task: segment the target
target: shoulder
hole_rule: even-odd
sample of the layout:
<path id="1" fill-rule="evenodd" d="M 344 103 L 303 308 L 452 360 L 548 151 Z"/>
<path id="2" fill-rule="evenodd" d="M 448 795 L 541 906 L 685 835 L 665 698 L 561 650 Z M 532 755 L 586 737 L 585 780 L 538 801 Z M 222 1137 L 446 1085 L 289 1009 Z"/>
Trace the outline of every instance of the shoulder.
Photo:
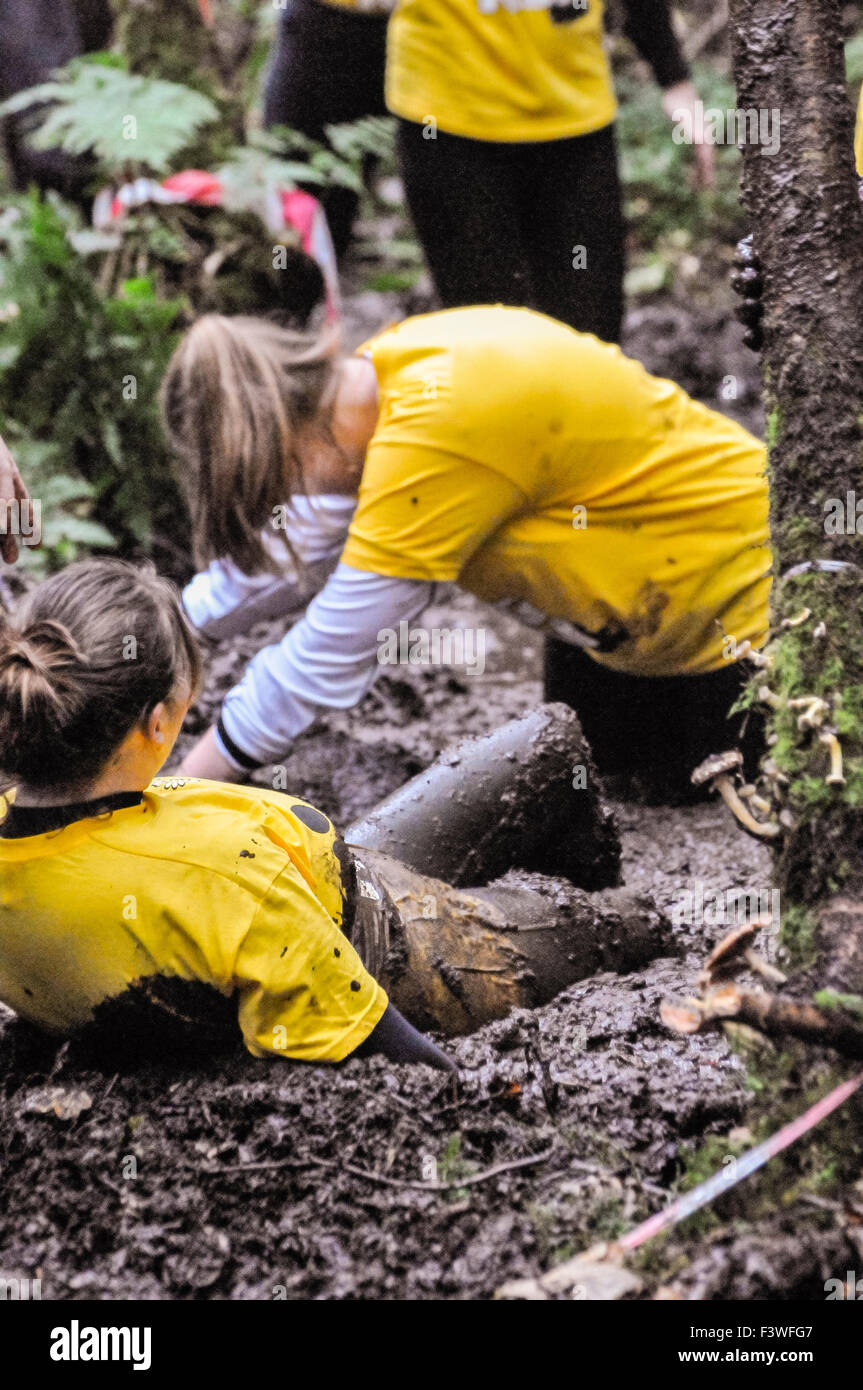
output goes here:
<path id="1" fill-rule="evenodd" d="M 118 825 L 101 832 L 114 848 L 142 857 L 171 862 L 194 874 L 217 876 L 258 897 L 264 894 L 275 877 L 287 869 L 299 876 L 314 892 L 323 893 L 336 876 L 338 867 L 334 857 L 335 830 L 329 819 L 302 799 L 278 791 L 177 776 L 156 777 L 144 794 L 145 816 L 127 827 Z"/>

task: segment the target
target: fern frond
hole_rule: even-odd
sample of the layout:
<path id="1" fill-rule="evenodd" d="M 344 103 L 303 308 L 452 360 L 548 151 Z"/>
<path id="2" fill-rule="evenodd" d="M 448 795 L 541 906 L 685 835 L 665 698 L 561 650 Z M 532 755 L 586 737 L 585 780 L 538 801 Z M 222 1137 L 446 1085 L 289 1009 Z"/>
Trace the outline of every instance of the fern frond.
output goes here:
<path id="1" fill-rule="evenodd" d="M 28 137 L 36 149 L 58 148 L 73 156 L 92 152 L 109 172 L 132 163 L 159 175 L 168 171 L 173 158 L 193 141 L 201 127 L 219 118 L 218 107 L 207 97 L 180 84 L 126 73 L 123 69 L 77 58 L 47 81 L 12 97 L 0 106 L 0 114 L 13 114 L 41 106 L 38 128 Z"/>

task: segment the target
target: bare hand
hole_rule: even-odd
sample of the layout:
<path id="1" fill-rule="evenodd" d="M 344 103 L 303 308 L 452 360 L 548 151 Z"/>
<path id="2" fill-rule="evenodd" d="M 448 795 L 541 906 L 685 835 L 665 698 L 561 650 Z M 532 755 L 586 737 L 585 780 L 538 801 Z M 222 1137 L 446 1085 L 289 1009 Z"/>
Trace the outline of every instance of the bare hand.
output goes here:
<path id="1" fill-rule="evenodd" d="M 662 104 L 665 114 L 675 123 L 685 119 L 691 132 L 695 158 L 695 187 L 701 191 L 715 187 L 715 163 L 713 146 L 704 141 L 703 109 L 698 112 L 699 96 L 694 84 L 688 80 L 664 90 L 662 97 Z"/>
<path id="2" fill-rule="evenodd" d="M 0 507 L 16 500 L 20 504 L 29 500 L 30 496 L 11 453 L 4 441 L 0 436 Z M 0 537 L 0 553 L 6 563 L 13 563 L 18 559 L 19 547 L 15 535 L 8 531 Z M 7 525 L 10 511 L 7 504 L 6 509 Z"/>

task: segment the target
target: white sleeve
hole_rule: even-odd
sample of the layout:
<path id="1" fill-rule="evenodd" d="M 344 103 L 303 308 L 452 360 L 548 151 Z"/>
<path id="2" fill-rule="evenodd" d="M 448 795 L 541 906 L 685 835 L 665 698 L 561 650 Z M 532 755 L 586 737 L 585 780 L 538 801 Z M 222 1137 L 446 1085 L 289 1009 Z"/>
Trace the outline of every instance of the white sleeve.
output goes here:
<path id="1" fill-rule="evenodd" d="M 380 634 L 384 628 L 398 633 L 400 621 L 413 622 L 431 602 L 436 587 L 432 582 L 384 577 L 340 563 L 304 616 L 278 644 L 265 647 L 250 663 L 241 682 L 226 695 L 216 736 L 221 749 L 236 768 L 251 767 L 282 759 L 293 738 L 312 723 L 320 707 L 345 709 L 354 706 L 369 689 L 379 670 Z"/>
<path id="2" fill-rule="evenodd" d="M 282 513 L 285 532 L 303 568 L 296 571 L 283 540 L 271 526 L 261 534 L 267 548 L 283 571 L 279 576 L 268 573 L 247 576 L 229 559 L 216 560 L 193 578 L 183 591 L 183 605 L 193 625 L 205 635 L 221 640 L 247 631 L 257 622 L 280 616 L 295 618 L 301 614 L 311 596 L 320 590 L 339 559 L 357 502 L 355 497 L 328 494 L 309 498 L 297 495 Z"/>

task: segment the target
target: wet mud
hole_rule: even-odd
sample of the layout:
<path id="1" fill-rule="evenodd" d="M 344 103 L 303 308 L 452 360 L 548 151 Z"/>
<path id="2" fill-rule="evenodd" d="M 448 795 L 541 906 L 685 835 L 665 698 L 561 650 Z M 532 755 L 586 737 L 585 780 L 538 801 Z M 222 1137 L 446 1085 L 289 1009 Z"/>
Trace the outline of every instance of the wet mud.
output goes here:
<path id="1" fill-rule="evenodd" d="M 582 980 L 537 1010 L 523 1010 L 446 1045 L 461 1069 L 458 1088 L 440 1074 L 375 1059 L 350 1061 L 338 1068 L 259 1060 L 205 1040 L 197 1056 L 158 1062 L 87 1054 L 76 1044 L 57 1047 L 4 1015 L 0 1036 L 0 1275 L 42 1278 L 43 1299 L 487 1299 L 505 1282 L 536 1274 L 601 1240 L 612 1238 L 671 1199 L 685 1166 L 709 1136 L 724 1136 L 745 1125 L 750 1098 L 743 1061 L 718 1033 L 686 1039 L 670 1036 L 658 1017 L 662 998 L 691 991 L 699 964 L 725 930 L 692 920 L 674 925 L 673 951 L 627 974 L 604 973 Z M 485 672 L 407 667 L 381 678 L 357 710 L 332 714 L 295 743 L 285 762 L 284 784 L 345 827 L 428 765 L 452 740 L 496 728 L 540 700 L 540 647 L 534 635 L 462 595 L 426 614 L 427 626 L 482 625 L 486 634 Z M 823 1278 L 848 1266 L 849 1238 L 830 1213 L 792 1206 L 752 1226 L 681 1231 L 642 1266 L 643 1298 L 823 1297 Z M 618 799 L 613 806 L 622 843 L 622 881 L 667 912 L 697 883 L 722 890 L 770 884 L 764 849 L 735 830 L 721 804 L 658 808 Z M 206 691 L 186 726 L 177 755 L 208 723 L 250 655 L 280 632 L 273 624 L 209 653 Z M 687 382 L 670 354 L 666 370 Z M 272 785 L 271 768 L 254 779 Z"/>
<path id="2" fill-rule="evenodd" d="M 45 1042 L 12 1020 L 0 1035 L 0 1272 L 43 1279 L 43 1297 L 116 1299 L 489 1298 L 502 1283 L 531 1274 L 623 1230 L 668 1200 L 687 1160 L 707 1135 L 722 1135 L 745 1123 L 748 1099 L 743 1066 L 720 1034 L 684 1040 L 669 1035 L 658 1018 L 662 997 L 690 990 L 699 962 L 723 929 L 677 924 L 670 956 L 627 974 L 603 973 L 578 982 L 540 1009 L 524 1010 L 447 1045 L 462 1071 L 458 1091 L 438 1074 L 377 1059 L 351 1061 L 339 1068 L 259 1061 L 205 1040 L 194 1059 L 138 1063 Z M 382 681 L 357 711 L 337 715 L 295 744 L 287 763 L 289 789 L 316 802 L 342 825 L 364 813 L 456 737 L 488 729 L 535 705 L 539 695 L 539 648 L 508 621 L 461 597 L 437 614 L 439 621 L 487 623 L 489 659 L 484 674 L 410 668 Z M 650 807 L 619 801 L 612 805 L 621 837 L 623 883 L 671 913 L 682 887 L 764 885 L 768 871 L 762 848 L 736 832 L 722 806 Z M 741 1297 L 759 1286 L 748 1248 L 724 1247 L 701 1269 L 701 1241 L 694 1241 L 689 1282 L 675 1275 L 680 1296 Z M 202 725 L 251 650 L 267 634 L 259 632 L 211 658 L 206 700 L 195 716 Z M 661 1269 L 643 1294 L 662 1284 Z"/>

